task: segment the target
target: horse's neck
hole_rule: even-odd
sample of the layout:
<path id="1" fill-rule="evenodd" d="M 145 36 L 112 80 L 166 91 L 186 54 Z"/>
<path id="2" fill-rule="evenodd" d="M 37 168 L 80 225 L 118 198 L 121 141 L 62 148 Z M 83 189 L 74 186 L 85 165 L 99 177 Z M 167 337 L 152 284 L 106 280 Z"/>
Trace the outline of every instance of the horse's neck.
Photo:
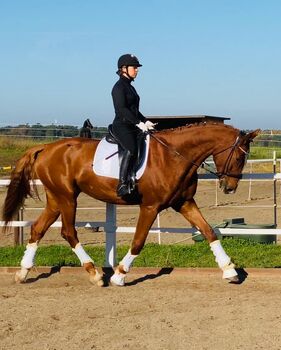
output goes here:
<path id="1" fill-rule="evenodd" d="M 170 134 L 167 134 L 167 143 L 171 144 L 175 150 L 185 157 L 185 158 L 190 159 L 195 162 L 203 162 L 207 158 L 214 153 L 219 151 L 219 149 L 224 147 L 230 138 L 232 138 L 235 133 L 235 129 L 227 128 L 224 126 L 215 125 L 217 126 L 210 126 L 206 125 L 204 126 L 194 126 L 187 128 L 181 128 L 173 130 Z"/>

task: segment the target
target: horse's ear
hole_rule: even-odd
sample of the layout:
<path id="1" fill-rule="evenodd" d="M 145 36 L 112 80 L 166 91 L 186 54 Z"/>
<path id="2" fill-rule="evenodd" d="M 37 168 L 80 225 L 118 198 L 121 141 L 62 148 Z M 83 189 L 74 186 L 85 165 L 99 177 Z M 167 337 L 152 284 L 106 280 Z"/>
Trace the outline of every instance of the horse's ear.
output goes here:
<path id="1" fill-rule="evenodd" d="M 245 137 L 248 142 L 254 141 L 253 140 L 261 131 L 261 129 L 257 129 L 249 133 L 247 133 Z"/>

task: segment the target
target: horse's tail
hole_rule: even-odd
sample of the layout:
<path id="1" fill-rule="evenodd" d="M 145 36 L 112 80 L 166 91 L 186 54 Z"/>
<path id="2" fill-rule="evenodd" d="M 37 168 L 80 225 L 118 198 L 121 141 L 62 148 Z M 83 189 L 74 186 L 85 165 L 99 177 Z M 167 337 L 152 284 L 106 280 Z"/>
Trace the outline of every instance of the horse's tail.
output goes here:
<path id="1" fill-rule="evenodd" d="M 44 148 L 44 146 L 36 146 L 29 150 L 17 161 L 15 169 L 12 172 L 9 186 L 8 187 L 7 194 L 4 203 L 2 215 L 6 226 L 18 212 L 23 205 L 25 200 L 28 196 L 33 197 L 38 196 L 37 188 L 33 182 L 33 189 L 31 188 L 30 181 L 31 180 L 33 181 L 36 175 L 33 167 L 36 159 L 38 155 Z"/>

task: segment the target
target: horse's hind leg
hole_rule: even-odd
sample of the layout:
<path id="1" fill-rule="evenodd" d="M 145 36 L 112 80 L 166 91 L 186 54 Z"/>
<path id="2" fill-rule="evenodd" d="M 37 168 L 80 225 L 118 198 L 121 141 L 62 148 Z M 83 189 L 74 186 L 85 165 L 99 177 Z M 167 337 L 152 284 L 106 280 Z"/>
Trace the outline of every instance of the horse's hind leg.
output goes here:
<path id="1" fill-rule="evenodd" d="M 77 196 L 73 195 L 72 197 L 68 196 L 64 196 L 63 198 L 60 198 L 60 203 L 62 203 L 60 207 L 62 223 L 62 227 L 61 234 L 64 239 L 68 241 L 73 251 L 77 256 L 81 264 L 89 274 L 91 283 L 97 283 L 98 286 L 103 286 L 103 280 L 97 269 L 95 268 L 94 263 L 90 256 L 86 252 L 83 247 L 80 243 L 78 239 L 77 232 L 75 228 L 75 218 L 77 203 Z"/>
<path id="2" fill-rule="evenodd" d="M 38 244 L 50 226 L 56 221 L 60 214 L 56 201 L 51 192 L 46 189 L 46 196 L 47 202 L 46 207 L 37 220 L 33 224 L 31 227 L 31 233 L 30 238 L 25 250 L 24 255 L 21 261 L 21 271 L 16 272 L 15 279 L 16 282 L 23 282 L 25 281 L 30 270 L 33 266 Z"/>
<path id="3" fill-rule="evenodd" d="M 203 234 L 208 241 L 211 249 L 215 257 L 216 262 L 223 272 L 223 278 L 231 281 L 232 282 L 237 282 L 238 280 L 237 273 L 234 265 L 231 261 L 230 257 L 226 253 L 216 235 L 211 227 L 206 221 L 202 215 L 194 199 L 186 201 L 180 208 L 174 208 L 178 211 L 194 226 Z"/>
<path id="4" fill-rule="evenodd" d="M 141 251 L 143 247 L 149 231 L 158 213 L 157 208 L 149 207 L 141 207 L 139 216 L 134 237 L 130 249 L 126 255 L 119 264 L 116 269 L 114 274 L 111 278 L 112 284 L 120 286 L 124 286 L 126 273 L 129 272 L 131 266 L 132 266 L 134 259 L 138 256 Z"/>

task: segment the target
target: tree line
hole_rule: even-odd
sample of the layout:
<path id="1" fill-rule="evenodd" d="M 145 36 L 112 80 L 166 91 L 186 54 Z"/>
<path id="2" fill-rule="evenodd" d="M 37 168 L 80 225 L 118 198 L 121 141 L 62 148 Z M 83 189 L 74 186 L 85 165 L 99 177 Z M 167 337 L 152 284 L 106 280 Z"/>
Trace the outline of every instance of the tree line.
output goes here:
<path id="1" fill-rule="evenodd" d="M 80 136 L 79 135 L 80 128 L 76 126 L 70 125 L 60 125 L 56 124 L 46 125 L 41 125 L 40 122 L 32 125 L 26 124 L 20 124 L 16 126 L 10 126 L 0 127 L 0 136 L 15 137 L 27 137 L 41 139 L 39 138 L 45 139 L 68 138 Z M 107 132 L 107 127 L 94 127 L 91 131 L 93 138 L 101 139 Z"/>
<path id="2" fill-rule="evenodd" d="M 52 140 L 60 138 L 68 138 L 80 136 L 79 135 L 80 128 L 78 126 L 68 125 L 60 125 L 56 124 L 44 125 L 37 123 L 32 125 L 26 124 L 20 124 L 16 126 L 10 126 L 0 127 L 0 136 L 15 137 L 29 138 L 42 139 L 48 139 Z M 281 130 L 264 130 L 255 140 L 255 146 L 268 147 L 281 147 Z M 91 130 L 92 138 L 100 139 L 106 135 L 107 131 L 107 127 L 96 127 L 94 126 Z"/>

